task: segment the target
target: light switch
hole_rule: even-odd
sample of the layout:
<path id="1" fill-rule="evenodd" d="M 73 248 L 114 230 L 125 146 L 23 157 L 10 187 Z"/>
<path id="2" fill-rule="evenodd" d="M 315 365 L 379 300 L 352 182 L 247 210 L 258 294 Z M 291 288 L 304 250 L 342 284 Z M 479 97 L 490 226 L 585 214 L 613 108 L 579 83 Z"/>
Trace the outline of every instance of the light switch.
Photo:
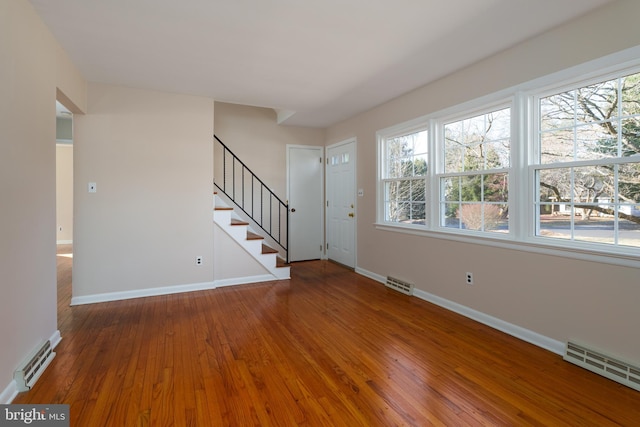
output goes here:
<path id="1" fill-rule="evenodd" d="M 96 193 L 97 191 L 97 186 L 95 182 L 89 182 L 88 185 L 88 192 L 91 193 Z"/>

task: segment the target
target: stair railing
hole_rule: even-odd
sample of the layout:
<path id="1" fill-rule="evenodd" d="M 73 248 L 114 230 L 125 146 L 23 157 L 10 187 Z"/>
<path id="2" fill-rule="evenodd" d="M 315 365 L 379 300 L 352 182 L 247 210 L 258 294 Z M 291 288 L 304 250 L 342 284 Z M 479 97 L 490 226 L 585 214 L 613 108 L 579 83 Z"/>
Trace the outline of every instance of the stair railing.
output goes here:
<path id="1" fill-rule="evenodd" d="M 288 205 L 284 202 L 223 143 L 218 137 L 214 135 L 216 170 L 222 169 L 222 177 L 214 179 L 214 186 L 221 191 L 257 225 L 283 249 L 287 264 L 289 260 L 289 212 Z"/>

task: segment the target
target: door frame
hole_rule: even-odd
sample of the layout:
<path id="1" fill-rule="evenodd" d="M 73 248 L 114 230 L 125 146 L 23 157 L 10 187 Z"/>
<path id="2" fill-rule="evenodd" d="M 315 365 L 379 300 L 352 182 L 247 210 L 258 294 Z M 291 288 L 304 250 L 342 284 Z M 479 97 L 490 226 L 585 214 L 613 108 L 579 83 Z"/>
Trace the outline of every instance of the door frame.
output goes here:
<path id="1" fill-rule="evenodd" d="M 357 186 L 357 137 L 354 136 L 333 144 L 325 146 L 325 168 L 328 168 L 328 154 L 330 149 L 353 143 L 354 152 L 353 167 L 353 188 L 355 192 L 353 196 L 355 213 L 356 213 L 353 223 L 354 225 L 353 241 L 354 267 L 353 265 L 354 270 L 357 269 L 357 228 L 359 213 L 358 207 Z M 329 233 L 329 226 L 328 215 L 325 215 L 325 230 L 324 259 L 329 259 L 328 255 L 327 236 Z M 325 193 L 324 210 L 327 211 L 328 201 L 327 187 L 329 189 L 329 174 L 325 172 Z"/>
<path id="2" fill-rule="evenodd" d="M 286 199 L 287 209 L 289 209 L 290 189 L 290 149 L 314 149 L 319 151 L 319 154 L 324 166 L 326 160 L 325 151 L 325 147 L 321 146 L 297 144 L 286 144 Z M 321 255 L 321 259 L 326 259 L 326 246 L 325 209 L 321 209 L 320 216 L 321 240 L 322 246 Z M 324 206 L 326 198 L 325 175 L 325 167 L 320 167 L 320 174 L 321 198 L 319 201 L 320 206 Z M 288 245 L 287 249 L 289 252 L 291 245 L 291 236 L 288 234 Z M 289 228 L 286 232 L 289 233 Z"/>

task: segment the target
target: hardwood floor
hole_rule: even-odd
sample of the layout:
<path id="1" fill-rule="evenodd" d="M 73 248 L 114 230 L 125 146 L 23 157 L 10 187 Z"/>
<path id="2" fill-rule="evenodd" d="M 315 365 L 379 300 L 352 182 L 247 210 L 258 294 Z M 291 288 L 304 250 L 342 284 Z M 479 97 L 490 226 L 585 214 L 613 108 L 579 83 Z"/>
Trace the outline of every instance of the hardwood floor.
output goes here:
<path id="1" fill-rule="evenodd" d="M 640 425 L 640 393 L 563 361 L 561 357 L 420 300 L 391 291 L 380 284 L 327 261 L 294 263 L 291 280 L 116 302 L 70 307 L 70 259 L 59 256 L 60 328 L 63 338 L 56 350 L 56 358 L 31 391 L 19 395 L 13 403 L 70 403 L 72 426 L 287 426 L 494 425 L 580 426 Z"/>

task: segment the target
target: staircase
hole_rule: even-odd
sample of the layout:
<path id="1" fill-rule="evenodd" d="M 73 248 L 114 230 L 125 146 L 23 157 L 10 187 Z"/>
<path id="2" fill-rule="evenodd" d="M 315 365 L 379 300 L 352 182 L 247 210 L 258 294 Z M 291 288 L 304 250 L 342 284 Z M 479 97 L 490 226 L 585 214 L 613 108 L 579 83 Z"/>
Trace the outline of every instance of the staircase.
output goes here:
<path id="1" fill-rule="evenodd" d="M 273 276 L 274 280 L 290 279 L 290 267 L 280 255 L 278 251 L 265 244 L 265 238 L 251 230 L 249 222 L 243 220 L 237 212 L 224 201 L 222 197 L 215 192 L 214 222 L 228 235 L 235 241 Z"/>

